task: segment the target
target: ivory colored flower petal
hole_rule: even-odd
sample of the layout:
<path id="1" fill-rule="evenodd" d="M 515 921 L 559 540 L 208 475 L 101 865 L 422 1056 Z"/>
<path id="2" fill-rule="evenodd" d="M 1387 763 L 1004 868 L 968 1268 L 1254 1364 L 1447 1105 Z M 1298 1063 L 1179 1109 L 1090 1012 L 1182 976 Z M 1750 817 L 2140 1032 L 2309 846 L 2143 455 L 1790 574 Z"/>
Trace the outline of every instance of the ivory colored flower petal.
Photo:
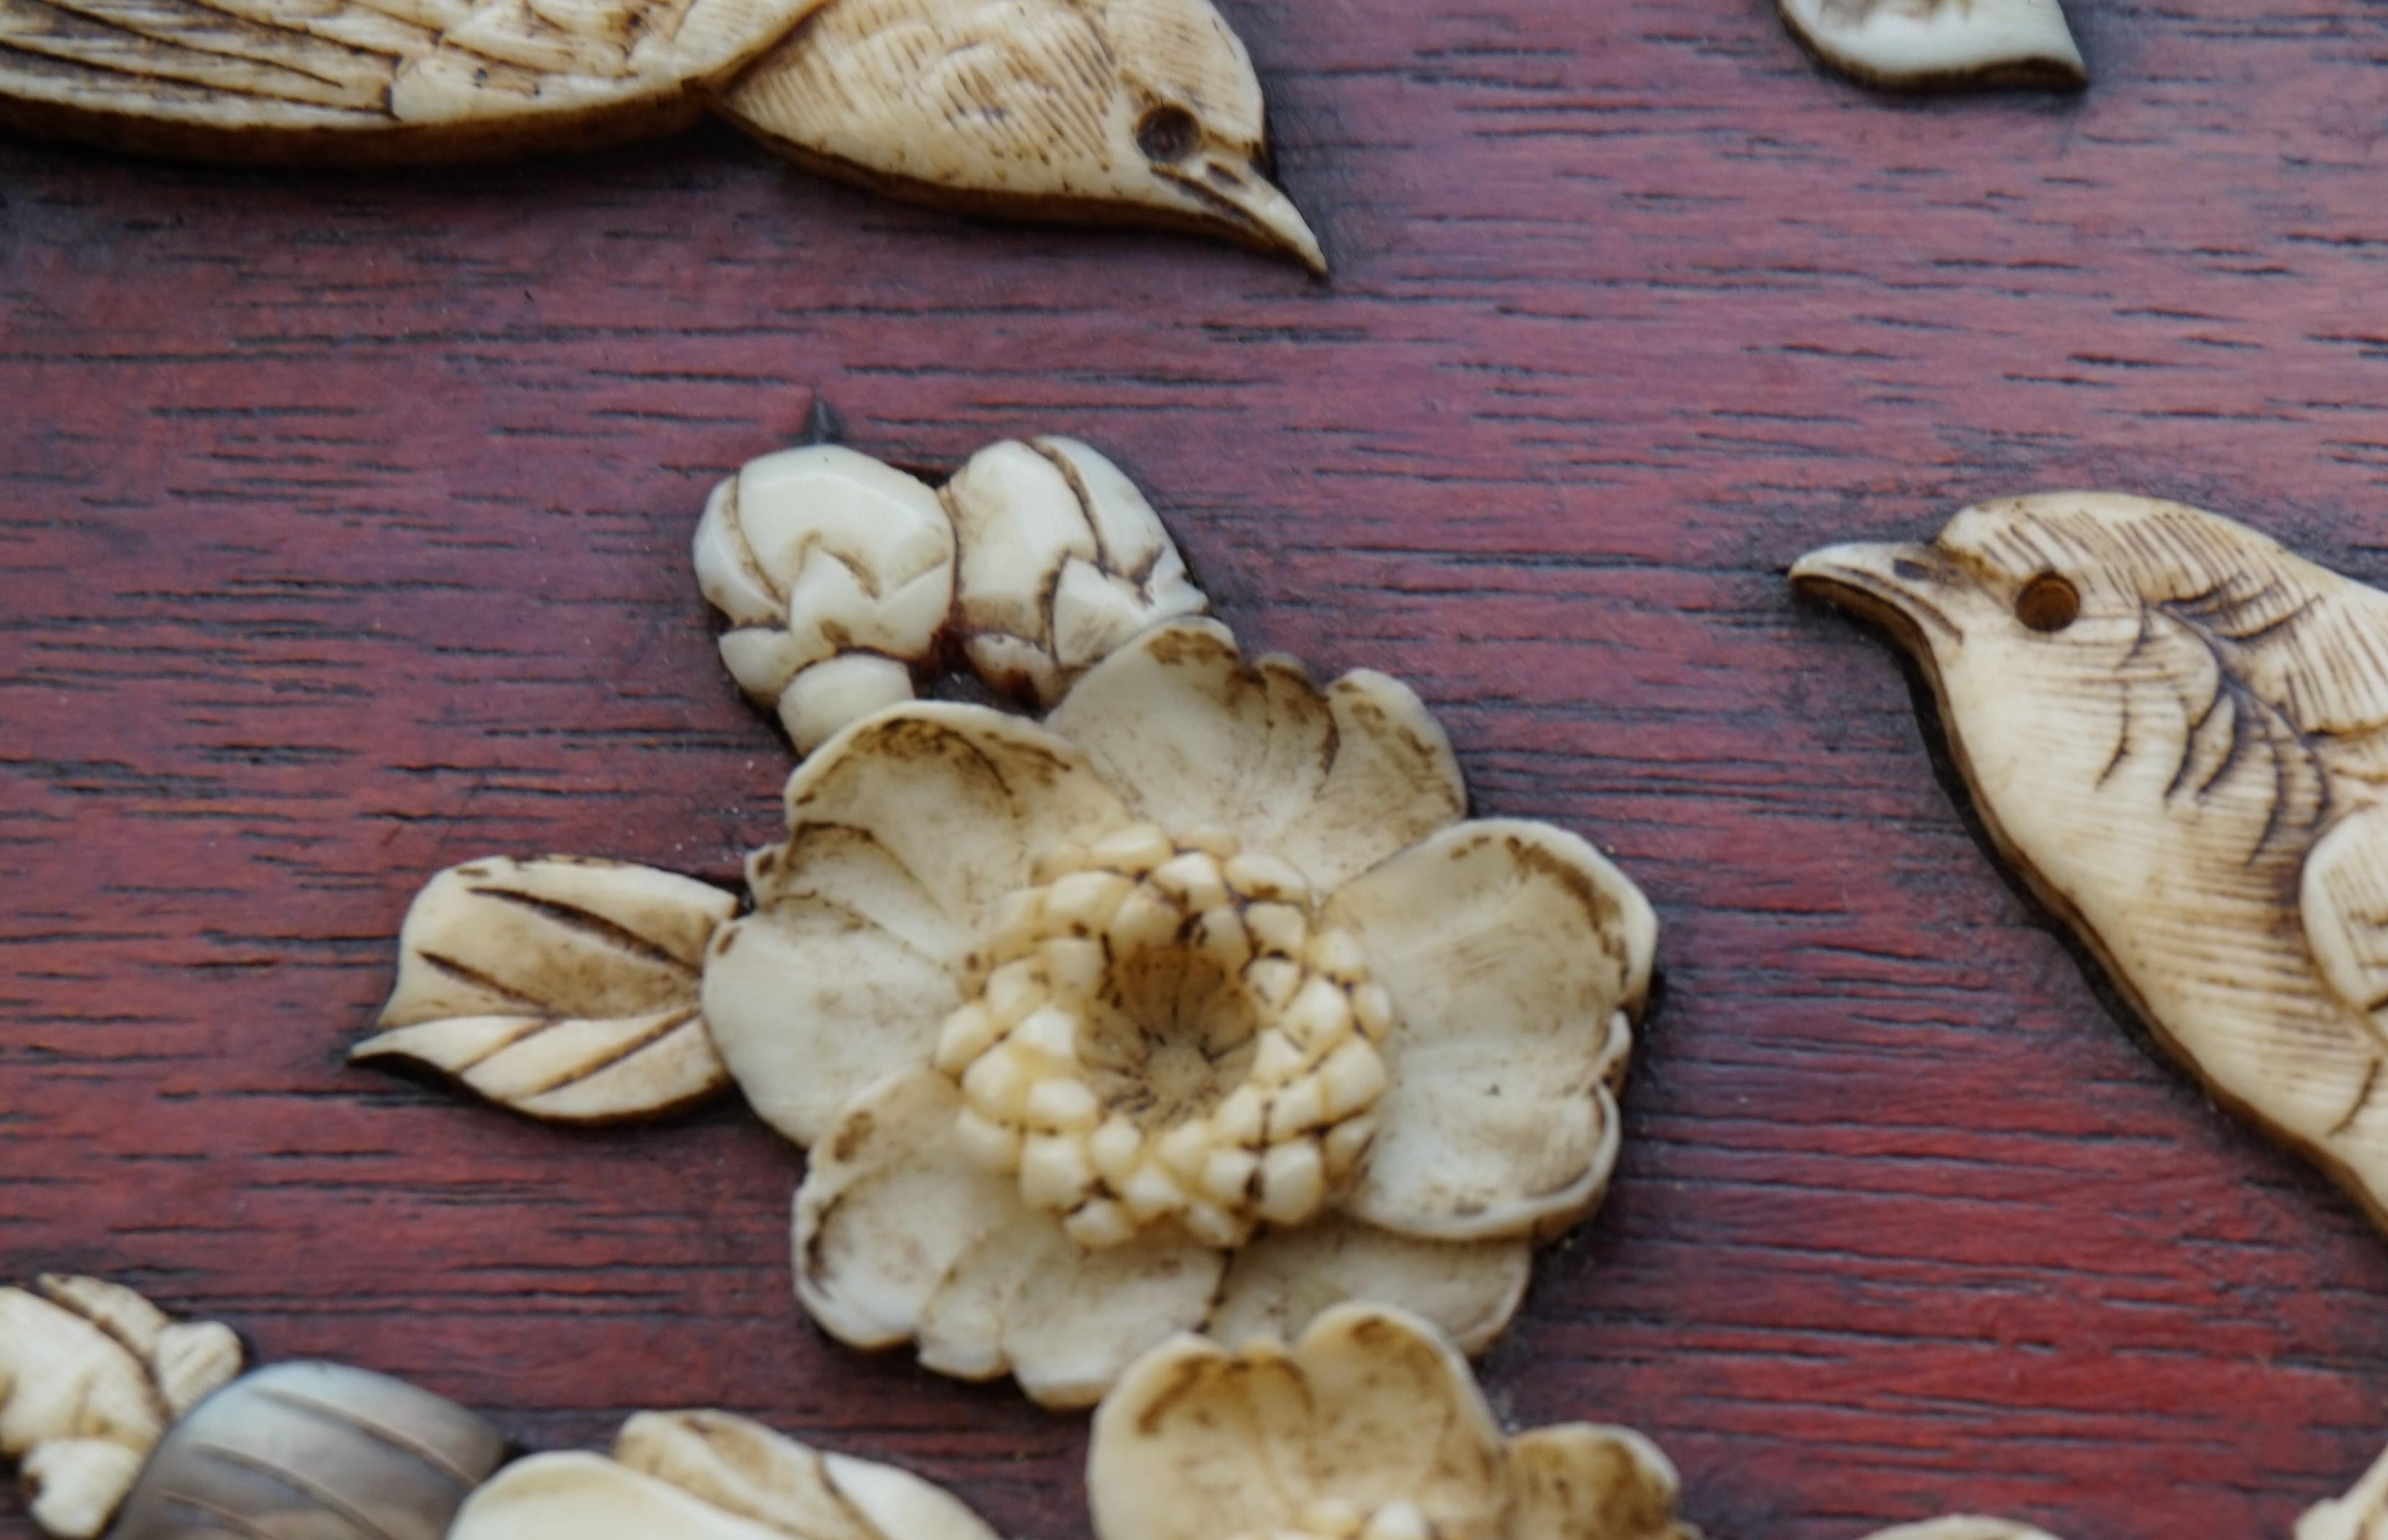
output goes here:
<path id="1" fill-rule="evenodd" d="M 974 1242 L 997 1228 L 1055 1222 L 1021 1203 L 1016 1183 L 994 1175 L 957 1147 L 953 1132 L 961 1094 L 949 1079 L 924 1066 L 889 1077 L 854 1098 L 815 1147 L 795 1201 L 794 1266 L 797 1294 L 823 1329 L 852 1346 L 881 1349 L 913 1338 L 922 1307 Z"/>
<path id="2" fill-rule="evenodd" d="M 890 1074 L 926 1063 L 943 1019 L 961 1001 L 951 973 L 887 928 L 819 897 L 800 897 L 771 902 L 722 929 L 706 963 L 703 984 L 704 1009 L 718 1053 L 757 1115 L 799 1145 L 813 1146 L 853 1096 Z"/>
<path id="3" fill-rule="evenodd" d="M 1510 1507 L 1504 1540 L 1697 1540 L 1696 1534 L 1676 1517 L 1680 1481 L 1672 1463 L 1645 1437 L 1629 1429 L 1577 1423 L 1537 1429 L 1518 1436 L 1510 1445 Z"/>
<path id="4" fill-rule="evenodd" d="M 592 1453 L 566 1452 L 537 1455 L 507 1466 L 466 1500 L 449 1533 L 448 1540 L 789 1540 L 789 1533 L 725 1511 L 671 1484 Z"/>
<path id="5" fill-rule="evenodd" d="M 1531 1271 L 1531 1244 L 1521 1238 L 1444 1242 L 1400 1235 L 1346 1216 L 1328 1215 L 1297 1228 L 1263 1234 L 1237 1252 L 1204 1331 L 1230 1346 L 1262 1335 L 1289 1341 L 1323 1311 L 1352 1300 L 1398 1306 L 1433 1322 L 1467 1353 L 1480 1352 L 1506 1326 L 1521 1302 Z"/>
<path id="6" fill-rule="evenodd" d="M 624 1425 L 613 1453 L 616 1462 L 669 1483 L 714 1507 L 804 1540 L 995 1540 L 994 1532 L 951 1495 L 901 1470 L 812 1449 L 748 1419 L 715 1410 L 636 1414 Z"/>
<path id="7" fill-rule="evenodd" d="M 1413 1505 L 1439 1535 L 1454 1540 L 1492 1540 L 1505 1503 L 1503 1437 L 1459 1354 L 1418 1318 L 1382 1306 L 1350 1305 L 1322 1316 L 1291 1349 L 1262 1341 L 1233 1354 L 1204 1339 L 1175 1342 L 1133 1366 L 1097 1416 L 1089 1461 L 1089 1493 L 1102 1540 L 1193 1540 L 1289 1524 L 1289 1519 L 1327 1502 L 1368 1514 L 1397 1502 Z"/>
<path id="8" fill-rule="evenodd" d="M 1466 787 L 1442 729 L 1407 686 L 1378 673 L 1355 671 L 1322 692 L 1295 660 L 1273 655 L 1247 665 L 1228 630 L 1213 621 L 1181 620 L 1147 630 L 1088 671 L 1048 719 L 1049 728 L 1079 745 L 1138 816 L 1175 830 L 1225 826 L 1248 846 L 1293 863 L 1315 888 L 1328 889 L 1465 814 Z"/>
<path id="9" fill-rule="evenodd" d="M 1392 997 L 1395 1021 L 1383 1050 L 1392 1080 L 1376 1112 L 1378 1133 L 1346 1210 L 1388 1228 L 1444 1240 L 1547 1232 L 1577 1220 L 1604 1192 L 1620 1141 L 1613 1091 L 1630 1050 L 1629 1019 L 1643 1007 L 1655 948 L 1657 919 L 1638 890 L 1583 841 L 1544 824 L 1483 820 L 1442 832 L 1342 888 L 1328 904 L 1327 920 L 1358 935 L 1374 975 Z"/>
<path id="10" fill-rule="evenodd" d="M 1796 34 L 1830 66 L 1871 83 L 1898 88 L 1976 84 L 2077 87 L 2087 83 L 2087 71 L 2058 0 L 1780 0 L 1781 12 Z"/>
<path id="11" fill-rule="evenodd" d="M 791 776 L 786 790 L 789 840 L 753 858 L 749 875 L 761 895 L 814 892 L 862 913 L 926 896 L 949 923 L 956 941 L 983 935 L 997 900 L 1028 883 L 1034 857 L 1058 842 L 1089 840 L 1128 821 L 1119 800 L 1075 746 L 1034 724 L 986 707 L 920 702 L 876 714 L 836 735 Z M 840 842 L 858 839 L 875 846 L 885 859 L 870 864 L 845 852 L 815 872 L 807 853 L 825 830 Z"/>

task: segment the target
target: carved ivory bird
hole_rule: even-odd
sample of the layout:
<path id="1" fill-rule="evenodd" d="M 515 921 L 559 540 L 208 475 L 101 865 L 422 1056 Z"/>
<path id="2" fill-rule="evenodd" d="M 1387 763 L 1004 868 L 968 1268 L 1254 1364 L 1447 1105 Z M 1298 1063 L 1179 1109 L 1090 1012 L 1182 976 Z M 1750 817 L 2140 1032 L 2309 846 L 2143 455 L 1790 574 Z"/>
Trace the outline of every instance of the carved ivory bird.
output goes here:
<path id="1" fill-rule="evenodd" d="M 0 123 L 148 152 L 243 162 L 426 163 L 615 142 L 682 129 L 710 110 L 796 161 L 899 197 L 978 211 L 1076 221 L 1136 223 L 1209 233 L 1325 269 L 1317 240 L 1268 175 L 1263 95 L 1243 45 L 1208 0 L 0 0 Z"/>
<path id="2" fill-rule="evenodd" d="M 1879 624 L 1915 656 L 1937 693 L 1953 752 L 1990 834 L 2053 912 L 2073 927 L 2162 1043 L 2232 1110 L 2254 1119 L 2353 1190 L 2378 1221 L 2388 1225 L 2388 595 L 2338 575 L 2226 518 L 2177 504 L 2119 495 L 2059 492 L 1965 509 L 1930 544 L 1843 545 L 1810 554 L 1791 569 L 1794 584 Z"/>
<path id="3" fill-rule="evenodd" d="M 1779 0 L 1779 9 L 1793 33 L 1828 66 L 1872 84 L 1898 89 L 1999 85 L 2077 88 L 2087 83 L 2087 70 L 2058 0 Z"/>

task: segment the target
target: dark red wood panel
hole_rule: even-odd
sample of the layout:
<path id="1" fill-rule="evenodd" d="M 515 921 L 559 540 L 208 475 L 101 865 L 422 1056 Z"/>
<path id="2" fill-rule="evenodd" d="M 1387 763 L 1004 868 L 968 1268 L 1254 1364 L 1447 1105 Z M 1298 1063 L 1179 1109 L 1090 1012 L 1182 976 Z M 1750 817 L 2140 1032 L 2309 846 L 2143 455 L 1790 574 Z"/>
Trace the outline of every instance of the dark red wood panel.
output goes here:
<path id="1" fill-rule="evenodd" d="M 2165 493 L 2243 516 L 2352 573 L 2388 579 L 2388 6 L 2380 0 L 2076 0 L 2098 85 L 2086 96 L 1894 102 L 1816 74 L 1758 0 L 1226 1 L 1269 81 L 1287 180 L 1331 247 L 1335 282 L 1184 240 L 994 227 L 889 206 L 807 178 L 716 132 L 625 153 L 423 178 L 216 173 L 20 143 L 0 160 L 0 1266 L 98 1270 L 235 1322 L 274 1355 L 329 1355 L 411 1377 L 553 1444 L 600 1440 L 629 1407 L 713 1403 L 943 1479 L 1027 1540 L 1083 1536 L 1082 1423 L 828 1343 L 789 1297 L 785 1214 L 802 1158 L 733 1106 L 625 1135 L 556 1133 L 341 1063 L 387 982 L 394 925 L 422 875 L 487 851 L 600 852 L 725 878 L 771 832 L 784 745 L 718 671 L 684 548 L 710 482 L 793 432 L 821 388 L 866 450 L 946 465 L 997 435 L 1061 430 L 1099 444 L 1149 488 L 1226 615 L 1252 643 L 1404 674 L 1444 713 L 1484 811 L 1552 818 L 1612 848 L 1663 910 L 1667 998 L 1639 1056 L 1622 1176 L 1607 1212 L 1542 1261 L 1527 1312 L 1485 1368 L 1505 1413 L 1632 1421 L 1665 1442 L 1713 1534 L 1830 1540 L 1951 1508 L 2013 1511 L 2077 1540 L 2279 1535 L 2388 1442 L 2388 1246 L 2333 1190 L 2228 1122 L 2137 1047 L 1970 835 L 1886 650 L 1785 591 L 1783 564 L 1827 539 L 1927 530 L 1964 500 L 2080 484 Z"/>

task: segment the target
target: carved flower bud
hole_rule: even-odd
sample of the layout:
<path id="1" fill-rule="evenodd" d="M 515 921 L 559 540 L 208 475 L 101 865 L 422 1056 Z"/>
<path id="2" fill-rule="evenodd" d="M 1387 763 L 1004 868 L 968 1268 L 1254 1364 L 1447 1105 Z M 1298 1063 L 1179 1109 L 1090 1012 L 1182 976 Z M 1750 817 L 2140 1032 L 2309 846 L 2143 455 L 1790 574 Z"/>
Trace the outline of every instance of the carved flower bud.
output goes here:
<path id="1" fill-rule="evenodd" d="M 840 446 L 816 445 L 757 458 L 715 490 L 694 540 L 695 568 L 705 596 L 732 622 L 718 644 L 725 663 L 750 698 L 776 711 L 802 753 L 870 711 L 912 698 L 914 672 L 928 667 L 950 612 L 955 534 L 935 491 L 899 469 Z"/>
<path id="2" fill-rule="evenodd" d="M 133 1291 L 93 1279 L 54 1275 L 41 1279 L 38 1292 L 0 1287 L 0 1454 L 20 1460 L 35 1522 L 58 1540 L 88 1540 L 105 1529 L 171 1419 L 230 1379 L 240 1367 L 239 1343 L 228 1329 L 214 1323 L 177 1324 Z"/>
<path id="3" fill-rule="evenodd" d="M 998 442 L 975 455 L 944 490 L 960 545 L 958 605 L 967 658 L 994 687 L 1053 704 L 1074 678 L 1134 634 L 1169 617 L 1206 612 L 1207 603 L 1149 503 L 1121 471 L 1087 446 L 1065 438 Z"/>

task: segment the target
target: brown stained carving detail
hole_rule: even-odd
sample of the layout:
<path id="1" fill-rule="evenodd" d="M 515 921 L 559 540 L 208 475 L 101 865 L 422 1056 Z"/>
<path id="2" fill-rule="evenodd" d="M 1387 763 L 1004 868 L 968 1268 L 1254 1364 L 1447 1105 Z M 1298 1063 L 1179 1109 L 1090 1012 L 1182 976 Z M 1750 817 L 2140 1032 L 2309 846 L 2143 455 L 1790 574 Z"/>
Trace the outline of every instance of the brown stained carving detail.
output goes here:
<path id="1" fill-rule="evenodd" d="M 434 878 L 412 904 L 401 934 L 400 975 L 380 1017 L 381 1032 L 352 1050 L 354 1059 L 406 1061 L 443 1073 L 493 1101 L 555 1122 L 600 1123 L 660 1114 L 703 1100 L 729 1084 L 698 1011 L 699 977 L 707 945 L 737 906 L 732 895 L 700 882 L 642 867 L 581 858 L 550 857 L 527 861 L 492 858 L 451 868 Z"/>
<path id="2" fill-rule="evenodd" d="M 2175 504 L 2116 495 L 2053 494 L 1969 508 L 1927 546 L 1835 546 L 1798 563 L 1793 582 L 1878 622 L 1917 657 L 1937 691 L 1952 749 L 1992 837 L 2052 910 L 2076 931 L 2164 1045 L 2229 1106 L 2317 1162 L 2388 1224 L 2388 1101 L 2379 1096 L 2388 1028 L 2388 596 L 2318 566 L 2231 520 Z"/>
<path id="3" fill-rule="evenodd" d="M 232 160 L 418 163 L 605 144 L 685 128 L 712 108 L 763 142 L 826 172 L 919 200 L 1021 215 L 1187 227 L 1325 268 L 1310 228 L 1267 176 L 1262 92 L 1242 45 L 1208 0 L 1154 0 L 1100 7 L 1036 0 L 414 0 L 403 6 L 361 0 L 0 0 L 0 123 L 178 156 Z"/>
<path id="4" fill-rule="evenodd" d="M 34 1521 L 57 1540 L 90 1540 L 106 1527 L 169 1424 L 236 1374 L 242 1358 L 238 1341 L 226 1327 L 208 1322 L 174 1322 L 133 1291 L 95 1279 L 47 1274 L 31 1290 L 0 1286 L 0 1455 L 18 1462 Z"/>

